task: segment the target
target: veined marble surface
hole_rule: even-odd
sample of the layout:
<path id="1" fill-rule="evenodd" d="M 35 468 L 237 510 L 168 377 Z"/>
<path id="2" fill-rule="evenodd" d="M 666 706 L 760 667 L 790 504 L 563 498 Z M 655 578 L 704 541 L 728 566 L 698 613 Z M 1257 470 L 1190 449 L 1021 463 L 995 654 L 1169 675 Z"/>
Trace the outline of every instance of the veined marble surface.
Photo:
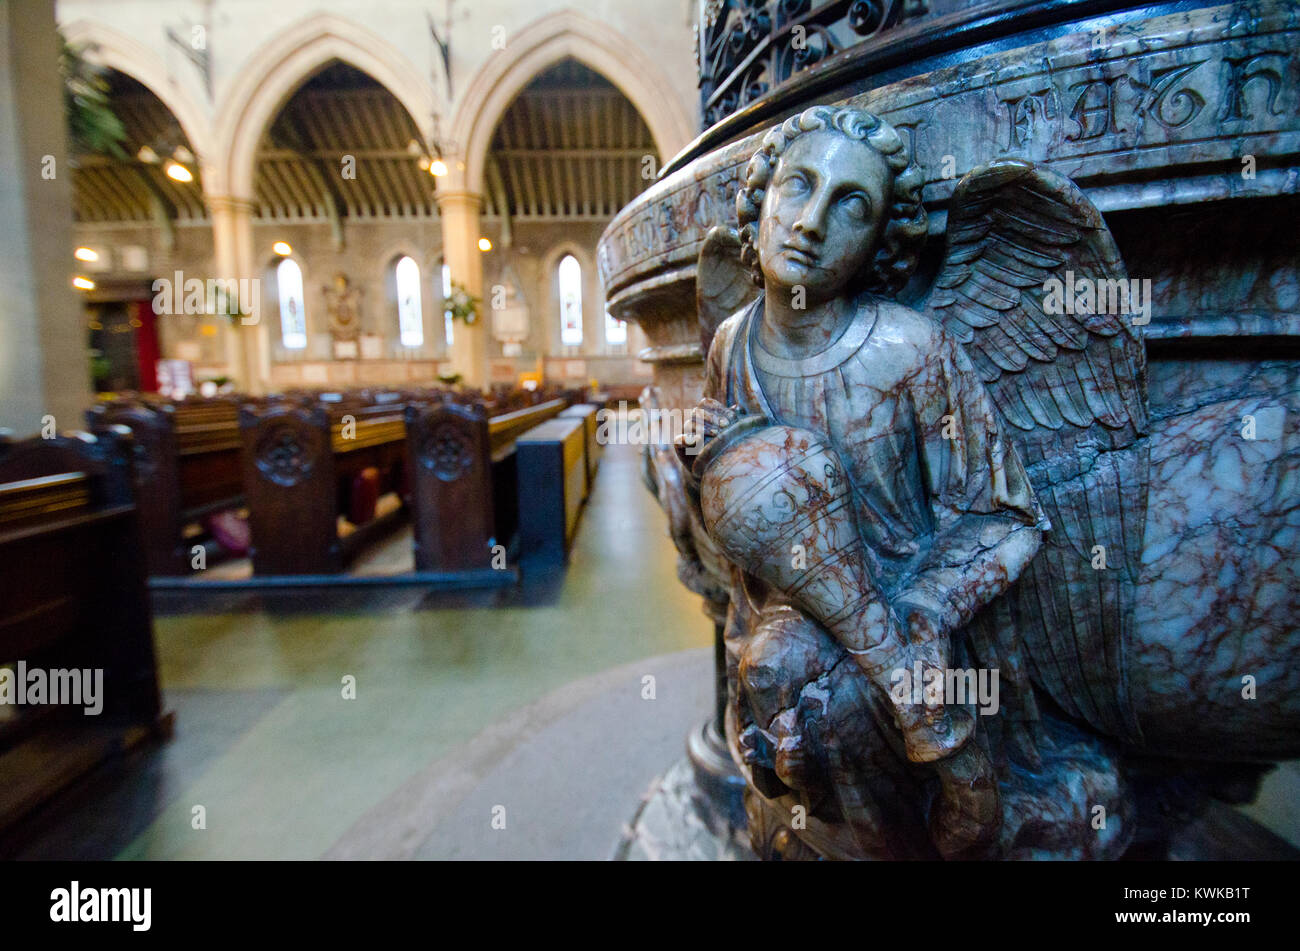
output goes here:
<path id="1" fill-rule="evenodd" d="M 1300 362 L 1186 359 L 1153 361 L 1148 368 L 1152 412 L 1150 491 L 1132 645 L 1127 656 L 1134 702 L 1149 749 L 1216 759 L 1289 758 L 1300 754 L 1300 640 L 1295 636 L 1300 616 L 1300 467 Z M 1245 698 L 1247 678 L 1254 679 L 1254 699 Z"/>

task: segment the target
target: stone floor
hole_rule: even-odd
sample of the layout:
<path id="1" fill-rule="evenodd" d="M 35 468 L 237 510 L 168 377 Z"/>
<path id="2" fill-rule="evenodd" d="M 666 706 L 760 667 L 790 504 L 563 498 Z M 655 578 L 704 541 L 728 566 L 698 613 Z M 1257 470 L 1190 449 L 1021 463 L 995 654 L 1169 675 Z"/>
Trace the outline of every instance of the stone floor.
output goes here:
<path id="1" fill-rule="evenodd" d="M 703 721 L 712 701 L 712 652 L 707 646 L 641 660 L 571 683 L 488 727 L 461 747 L 428 766 L 361 818 L 326 856 L 330 858 L 509 859 L 609 859 L 641 804 L 667 766 L 684 757 L 686 735 Z"/>

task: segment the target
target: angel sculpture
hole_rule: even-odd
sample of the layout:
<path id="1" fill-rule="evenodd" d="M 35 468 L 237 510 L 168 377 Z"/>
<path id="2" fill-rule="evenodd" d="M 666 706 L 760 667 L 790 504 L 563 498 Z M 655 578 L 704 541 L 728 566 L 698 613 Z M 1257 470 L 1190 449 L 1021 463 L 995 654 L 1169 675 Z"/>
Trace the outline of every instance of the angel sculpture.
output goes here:
<path id="1" fill-rule="evenodd" d="M 1044 287 L 1069 272 L 1085 280 L 1124 280 L 1121 258 L 1100 213 L 1067 178 L 1022 160 L 999 160 L 968 173 L 950 201 L 945 258 L 930 289 L 914 309 L 896 300 L 915 269 L 927 232 L 921 173 L 891 125 L 859 109 L 817 106 L 770 131 L 750 163 L 737 198 L 740 230 L 714 228 L 701 251 L 698 282 L 708 355 L 704 396 L 677 447 L 700 521 L 730 563 L 727 744 L 745 775 L 752 839 L 760 855 L 791 857 L 1117 857 L 1135 842 L 1137 771 L 1121 768 L 1132 751 L 1185 756 L 1188 751 L 1146 742 L 1133 693 L 1134 614 L 1147 502 L 1149 445 L 1144 346 L 1129 314 L 1051 305 Z M 973 696 L 953 692 L 979 672 L 995 674 L 996 697 L 978 713 Z M 751 301 L 737 291 L 747 275 L 762 289 Z"/>

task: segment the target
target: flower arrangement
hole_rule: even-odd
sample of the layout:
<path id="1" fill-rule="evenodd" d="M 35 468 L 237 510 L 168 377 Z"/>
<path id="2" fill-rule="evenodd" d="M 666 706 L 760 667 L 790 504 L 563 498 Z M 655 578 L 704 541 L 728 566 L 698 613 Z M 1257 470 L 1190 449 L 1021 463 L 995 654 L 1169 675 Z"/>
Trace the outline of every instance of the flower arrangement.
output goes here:
<path id="1" fill-rule="evenodd" d="M 450 313 L 454 319 L 458 319 L 469 325 L 476 323 L 478 318 L 480 298 L 474 296 L 459 282 L 451 281 L 451 294 L 443 299 L 442 306 L 444 313 Z"/>

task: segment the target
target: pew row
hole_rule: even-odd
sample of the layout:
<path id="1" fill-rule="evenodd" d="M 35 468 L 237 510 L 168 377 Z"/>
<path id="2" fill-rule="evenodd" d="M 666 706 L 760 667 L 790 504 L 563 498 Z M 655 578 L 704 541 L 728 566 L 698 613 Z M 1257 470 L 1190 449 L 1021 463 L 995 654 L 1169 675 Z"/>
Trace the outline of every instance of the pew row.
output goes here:
<path id="1" fill-rule="evenodd" d="M 282 403 L 265 407 L 244 407 L 240 413 L 243 482 L 249 511 L 254 575 L 266 577 L 324 576 L 341 574 L 360 548 L 391 523 L 401 510 L 373 520 L 357 497 L 397 493 L 412 516 L 416 572 L 445 574 L 490 569 L 494 544 L 508 545 L 518 526 L 515 440 L 533 426 L 558 414 L 568 405 L 561 398 L 488 418 L 480 404 L 443 399 L 433 402 L 393 400 L 367 407 L 342 398 L 327 404 Z M 350 535 L 339 535 L 339 516 L 358 526 Z"/>
<path id="2" fill-rule="evenodd" d="M 18 440 L 0 433 L 0 568 L 5 578 L 5 596 L 0 599 L 0 823 L 0 854 L 14 841 L 19 822 L 108 757 L 149 737 L 169 734 L 172 718 L 162 715 L 142 543 L 133 488 L 133 439 L 124 427 L 109 427 L 98 433 Z M 37 676 L 44 678 L 43 694 L 36 691 Z"/>
<path id="3" fill-rule="evenodd" d="M 518 506 L 521 513 L 519 562 L 525 571 L 558 567 L 567 564 L 581 508 L 588 492 L 587 441 L 584 417 L 554 418 L 533 428 L 516 441 L 516 461 L 518 468 Z"/>
<path id="4" fill-rule="evenodd" d="M 517 439 L 564 410 L 566 401 L 558 399 L 488 418 L 482 407 L 446 403 L 409 405 L 405 414 L 408 434 L 408 480 L 412 488 L 412 514 L 416 571 L 429 572 L 475 571 L 494 567 L 494 547 L 500 545 L 495 564 L 501 565 L 500 552 L 509 547 L 519 527 Z"/>
<path id="5" fill-rule="evenodd" d="M 584 422 L 586 438 L 586 462 L 587 480 L 586 493 L 589 494 L 594 484 L 595 475 L 604 449 L 599 440 L 599 424 L 602 408 L 594 404 L 585 403 L 570 406 L 559 414 L 560 418 L 581 418 Z"/>
<path id="6" fill-rule="evenodd" d="M 339 518 L 343 513 L 358 517 L 352 506 L 354 493 L 364 492 L 373 499 L 388 491 L 401 491 L 406 437 L 401 403 L 374 407 L 344 406 L 332 408 L 281 403 L 263 407 L 248 405 L 240 408 L 241 466 L 252 539 L 251 556 L 255 574 L 268 576 L 335 574 L 342 572 L 360 547 L 386 526 L 389 519 L 361 519 L 364 523 L 346 537 L 339 534 Z"/>
<path id="7" fill-rule="evenodd" d="M 240 464 L 240 439 L 237 401 L 228 398 L 196 399 L 174 403 L 125 400 L 93 406 L 87 413 L 87 422 L 92 431 L 111 425 L 124 425 L 134 433 L 136 460 L 136 497 L 142 500 L 139 519 L 150 575 L 187 575 L 191 569 L 191 548 L 197 536 L 187 536 L 187 528 L 211 514 L 242 506 L 244 493 Z"/>

